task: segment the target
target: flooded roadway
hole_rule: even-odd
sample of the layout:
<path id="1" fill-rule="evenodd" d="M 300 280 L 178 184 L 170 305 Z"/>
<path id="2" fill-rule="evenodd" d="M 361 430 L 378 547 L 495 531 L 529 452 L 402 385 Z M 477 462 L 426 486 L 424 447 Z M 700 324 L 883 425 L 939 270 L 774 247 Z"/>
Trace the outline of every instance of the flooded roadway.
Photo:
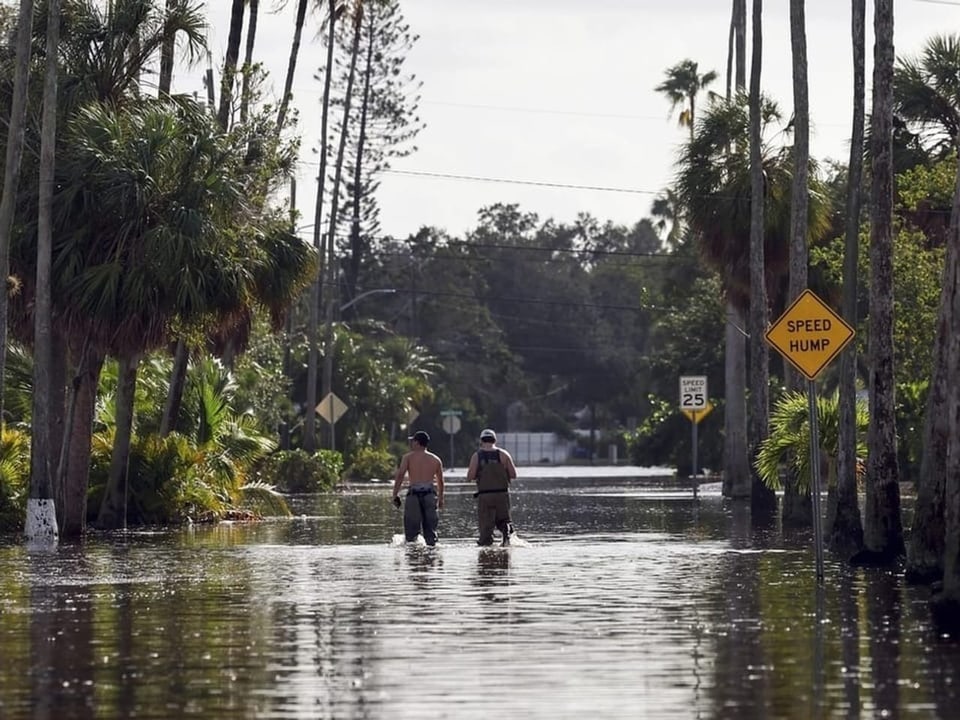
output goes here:
<path id="1" fill-rule="evenodd" d="M 0 717 L 5 718 L 568 718 L 953 718 L 960 703 L 960 647 L 937 636 L 929 625 L 925 589 L 905 587 L 898 573 L 848 568 L 827 558 L 825 586 L 817 591 L 810 535 L 750 532 L 749 519 L 707 490 L 696 504 L 687 492 L 643 488 L 623 478 L 558 478 L 521 482 L 513 496 L 516 525 L 527 546 L 477 549 L 472 498 L 464 486 L 451 487 L 437 548 L 390 544 L 402 526 L 385 486 L 355 488 L 342 495 L 295 499 L 298 518 L 250 525 L 224 525 L 91 538 L 82 546 L 63 545 L 53 553 L 32 553 L 8 538 L 0 543 Z"/>

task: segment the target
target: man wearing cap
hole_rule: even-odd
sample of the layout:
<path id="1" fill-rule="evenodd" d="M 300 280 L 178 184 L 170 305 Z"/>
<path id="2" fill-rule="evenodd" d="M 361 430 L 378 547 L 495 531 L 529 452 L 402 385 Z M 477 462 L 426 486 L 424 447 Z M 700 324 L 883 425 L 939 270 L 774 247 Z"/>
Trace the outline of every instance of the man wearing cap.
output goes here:
<path id="1" fill-rule="evenodd" d="M 409 484 L 404 507 L 404 524 L 405 538 L 407 542 L 415 541 L 421 530 L 427 545 L 434 546 L 437 541 L 438 509 L 443 509 L 444 501 L 444 486 L 442 462 L 439 457 L 427 450 L 430 440 L 429 434 L 421 430 L 408 437 L 412 449 L 403 456 L 396 474 L 393 489 L 393 502 L 399 508 L 401 504 L 399 494 L 405 475 L 409 476 Z"/>
<path id="2" fill-rule="evenodd" d="M 513 530 L 510 514 L 509 485 L 517 475 L 515 464 L 510 454 L 505 450 L 496 446 L 497 437 L 494 430 L 487 428 L 480 432 L 480 448 L 472 455 L 467 473 L 467 479 L 476 481 L 477 487 L 479 538 L 478 545 L 485 546 L 493 544 L 493 533 L 495 528 L 500 529 L 503 545 L 508 545 Z"/>

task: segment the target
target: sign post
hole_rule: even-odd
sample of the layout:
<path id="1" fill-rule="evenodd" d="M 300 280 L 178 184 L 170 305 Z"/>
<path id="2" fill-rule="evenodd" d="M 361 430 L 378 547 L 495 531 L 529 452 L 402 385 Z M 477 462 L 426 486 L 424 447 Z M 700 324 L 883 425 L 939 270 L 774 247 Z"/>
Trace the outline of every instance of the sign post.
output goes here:
<path id="1" fill-rule="evenodd" d="M 808 288 L 802 292 L 765 334 L 766 341 L 785 357 L 808 381 L 808 407 L 810 427 L 810 462 L 817 579 L 819 583 L 823 583 L 823 534 L 820 504 L 821 485 L 819 447 L 819 423 L 815 382 L 818 375 L 843 349 L 855 335 L 855 331 L 836 313 Z"/>
<path id="2" fill-rule="evenodd" d="M 450 469 L 452 470 L 454 466 L 454 435 L 461 430 L 461 423 L 460 416 L 462 412 L 458 410 L 445 410 L 440 412 L 442 419 L 442 429 L 449 435 L 450 451 Z"/>
<path id="3" fill-rule="evenodd" d="M 712 405 L 708 402 L 707 381 L 706 376 L 681 376 L 679 380 L 680 400 L 680 410 L 692 420 L 692 478 L 694 499 L 698 498 L 698 424 L 712 409 Z"/>
<path id="4" fill-rule="evenodd" d="M 331 391 L 315 408 L 316 412 L 331 425 L 331 450 L 335 450 L 335 425 L 349 407 L 336 395 Z"/>

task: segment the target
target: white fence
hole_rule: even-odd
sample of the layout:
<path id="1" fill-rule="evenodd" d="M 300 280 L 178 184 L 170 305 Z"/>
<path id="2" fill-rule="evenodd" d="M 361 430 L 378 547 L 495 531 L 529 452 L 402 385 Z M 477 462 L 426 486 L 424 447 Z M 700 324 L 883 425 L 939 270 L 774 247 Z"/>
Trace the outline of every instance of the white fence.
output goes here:
<path id="1" fill-rule="evenodd" d="M 510 453 L 516 463 L 524 465 L 537 464 L 563 464 L 570 458 L 574 444 L 570 441 L 559 438 L 555 433 L 506 432 L 498 434 L 497 446 L 502 447 Z"/>

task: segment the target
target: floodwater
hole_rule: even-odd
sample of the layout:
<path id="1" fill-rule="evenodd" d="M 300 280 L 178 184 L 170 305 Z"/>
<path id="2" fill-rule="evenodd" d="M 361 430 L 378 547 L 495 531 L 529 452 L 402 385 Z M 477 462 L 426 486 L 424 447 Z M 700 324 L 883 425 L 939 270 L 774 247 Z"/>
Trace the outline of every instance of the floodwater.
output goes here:
<path id="1" fill-rule="evenodd" d="M 827 556 L 824 586 L 818 591 L 809 533 L 751 532 L 748 517 L 706 490 L 695 503 L 687 491 L 643 487 L 621 478 L 521 480 L 513 496 L 515 522 L 524 542 L 509 548 L 476 548 L 472 498 L 465 486 L 451 486 L 437 548 L 392 544 L 402 522 L 384 485 L 353 488 L 342 495 L 296 498 L 297 519 L 95 537 L 48 552 L 30 551 L 11 538 L 0 541 L 0 718 L 303 718 L 356 719 L 451 718 L 955 718 L 960 706 L 960 646 L 937 635 L 929 625 L 926 589 L 905 586 L 898 572 L 847 568 Z"/>

